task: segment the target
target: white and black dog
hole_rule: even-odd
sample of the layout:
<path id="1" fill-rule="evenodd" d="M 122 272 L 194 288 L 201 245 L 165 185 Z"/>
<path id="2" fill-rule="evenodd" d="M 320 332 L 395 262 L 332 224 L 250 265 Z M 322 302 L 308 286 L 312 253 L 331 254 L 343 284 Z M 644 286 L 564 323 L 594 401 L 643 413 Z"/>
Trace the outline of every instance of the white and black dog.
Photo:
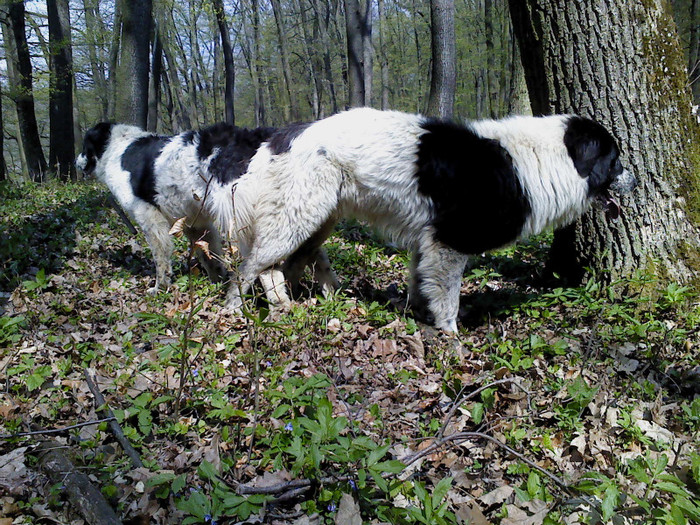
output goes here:
<path id="1" fill-rule="evenodd" d="M 246 129 L 220 123 L 197 131 L 188 131 L 172 137 L 156 135 L 133 126 L 99 123 L 86 133 L 82 152 L 75 164 L 87 174 L 94 172 L 109 188 L 121 206 L 133 217 L 144 233 L 155 260 L 156 272 L 155 286 L 148 293 L 155 293 L 159 288 L 168 286 L 171 269 L 172 241 L 169 228 L 180 218 L 186 218 L 184 232 L 191 241 L 205 240 L 212 257 L 199 253 L 200 260 L 212 280 L 218 283 L 227 273 L 221 261 L 221 238 L 205 204 L 208 199 L 231 202 L 230 182 L 239 178 L 246 170 L 250 159 L 263 142 L 269 139 L 273 132 L 273 128 Z M 277 304 L 289 301 L 285 291 L 282 274 L 278 271 L 269 271 L 260 276 L 269 301 Z M 320 251 L 313 256 L 325 257 L 325 253 Z"/>
<path id="2" fill-rule="evenodd" d="M 597 199 L 615 216 L 620 210 L 608 191 L 623 193 L 635 187 L 636 179 L 622 168 L 615 139 L 599 123 L 577 116 L 521 117 L 473 122 L 465 125 L 403 113 L 360 108 L 341 113 L 309 125 L 296 125 L 278 133 L 252 157 L 247 173 L 238 180 L 233 208 L 222 203 L 212 211 L 229 233 L 238 238 L 244 259 L 239 269 L 243 290 L 262 272 L 287 258 L 288 272 L 295 275 L 295 254 L 311 253 L 322 243 L 340 217 L 351 216 L 365 220 L 413 251 L 409 297 L 417 316 L 441 329 L 455 332 L 462 275 L 469 255 L 490 251 L 549 228 L 561 227 L 574 221 Z M 230 288 L 227 303 L 230 308 L 240 307 L 240 289 Z"/>

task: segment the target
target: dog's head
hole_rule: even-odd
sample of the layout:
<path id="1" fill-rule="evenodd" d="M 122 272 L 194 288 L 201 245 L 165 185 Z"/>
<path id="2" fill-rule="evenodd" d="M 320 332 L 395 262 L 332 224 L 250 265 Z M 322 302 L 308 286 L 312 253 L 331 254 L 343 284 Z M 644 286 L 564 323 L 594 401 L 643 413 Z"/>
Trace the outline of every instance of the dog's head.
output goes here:
<path id="1" fill-rule="evenodd" d="M 76 167 L 84 172 L 85 176 L 93 173 L 98 162 L 104 153 L 111 137 L 112 129 L 114 125 L 111 123 L 102 122 L 94 126 L 86 132 L 83 143 L 83 150 L 76 160 Z"/>
<path id="2" fill-rule="evenodd" d="M 569 154 L 579 175 L 587 180 L 589 195 L 595 202 L 603 207 L 610 218 L 617 218 L 620 214 L 620 206 L 610 193 L 622 195 L 631 191 L 636 187 L 637 181 L 633 174 L 624 169 L 620 161 L 620 155 L 618 145 L 610 133 L 600 124 L 587 118 L 572 116 L 567 120 L 564 141 Z"/>

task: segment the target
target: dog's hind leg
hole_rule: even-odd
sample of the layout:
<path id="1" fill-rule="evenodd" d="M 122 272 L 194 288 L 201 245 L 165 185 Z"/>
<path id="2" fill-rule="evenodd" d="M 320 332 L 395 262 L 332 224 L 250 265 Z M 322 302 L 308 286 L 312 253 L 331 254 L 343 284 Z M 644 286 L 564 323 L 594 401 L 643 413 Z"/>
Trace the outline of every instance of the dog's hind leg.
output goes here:
<path id="1" fill-rule="evenodd" d="M 414 256 L 412 263 L 409 299 L 415 314 L 420 319 L 448 332 L 457 332 L 456 322 L 459 308 L 459 296 L 464 269 L 468 260 L 468 256 L 451 249 L 432 239 L 432 232 L 426 232 L 424 238 Z"/>
<path id="2" fill-rule="evenodd" d="M 158 208 L 150 204 L 143 202 L 134 207 L 133 214 L 136 221 L 142 229 L 153 256 L 156 269 L 156 280 L 155 285 L 147 290 L 147 294 L 154 295 L 160 288 L 167 289 L 170 284 L 170 276 L 172 272 L 171 257 L 173 250 L 173 245 L 171 237 L 169 233 L 170 229 L 170 224 Z"/>
<path id="3" fill-rule="evenodd" d="M 330 234 L 335 224 L 336 220 L 329 220 L 313 235 L 284 261 L 284 274 L 292 288 L 293 295 L 298 296 L 301 285 L 300 280 L 307 265 L 312 271 L 314 279 L 319 285 L 324 296 L 328 297 L 340 287 L 338 280 L 332 268 L 326 252 L 320 247 Z"/>

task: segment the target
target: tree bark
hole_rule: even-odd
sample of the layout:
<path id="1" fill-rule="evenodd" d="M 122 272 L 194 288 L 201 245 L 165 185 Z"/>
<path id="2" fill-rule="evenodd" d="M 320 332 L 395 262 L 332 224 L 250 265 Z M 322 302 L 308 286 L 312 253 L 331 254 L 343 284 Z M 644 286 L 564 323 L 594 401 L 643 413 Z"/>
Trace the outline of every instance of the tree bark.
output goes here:
<path id="1" fill-rule="evenodd" d="M 365 21 L 361 9 L 359 0 L 345 0 L 346 33 L 347 37 L 348 86 L 349 94 L 348 105 L 351 107 L 359 107 L 365 105 L 366 96 L 365 75 L 365 51 L 364 47 Z"/>
<path id="2" fill-rule="evenodd" d="M 36 118 L 33 91 L 32 67 L 25 29 L 25 15 L 24 2 L 10 2 L 3 6 L 8 18 L 11 35 L 6 35 L 6 45 L 13 63 L 11 69 L 17 77 L 13 83 L 16 87 L 10 95 L 16 104 L 19 130 L 28 173 L 33 181 L 40 182 L 44 180 L 47 172 L 47 166 L 40 140 Z"/>
<path id="3" fill-rule="evenodd" d="M 427 113 L 441 118 L 452 118 L 454 111 L 454 107 L 456 84 L 456 60 L 454 19 L 455 11 L 454 0 L 430 0 L 431 12 L 431 39 L 432 59 L 431 82 Z"/>
<path id="4" fill-rule="evenodd" d="M 229 31 L 224 12 L 223 0 L 213 0 L 215 16 L 220 34 L 222 51 L 224 58 L 225 84 L 224 93 L 225 121 L 231 125 L 235 125 L 234 98 L 235 72 L 233 51 L 229 35 Z"/>
<path id="5" fill-rule="evenodd" d="M 4 156 L 4 127 L 3 114 L 2 103 L 0 103 L 0 181 L 3 181 L 7 180 L 7 168 Z M 2 99 L 2 92 L 0 88 L 0 102 Z M 0 82 L 0 86 L 2 85 Z"/>
<path id="6" fill-rule="evenodd" d="M 120 0 L 122 17 L 119 62 L 116 74 L 116 100 L 115 115 L 119 122 L 134 124 L 145 129 L 147 125 L 148 109 L 149 62 L 149 47 L 152 17 L 152 0 Z"/>
<path id="7" fill-rule="evenodd" d="M 592 211 L 574 226 L 556 234 L 552 252 L 552 269 L 573 280 L 582 278 L 585 268 L 608 280 L 631 276 L 638 269 L 683 282 L 696 279 L 700 265 L 698 225 L 700 202 L 697 161 L 700 157 L 697 125 L 690 115 L 690 97 L 684 60 L 668 4 L 665 0 L 593 0 L 589 2 L 562 2 L 558 0 L 509 0 L 510 8 L 522 55 L 534 114 L 573 112 L 596 119 L 611 131 L 620 144 L 623 164 L 635 174 L 640 183 L 633 195 L 624 198 L 624 215 L 613 225 L 609 225 L 601 212 Z"/>
<path id="8" fill-rule="evenodd" d="M 67 0 L 47 0 L 47 9 L 49 29 L 50 59 L 49 65 L 50 73 L 49 108 L 50 132 L 49 163 L 51 170 L 55 172 L 61 180 L 76 180 L 76 173 L 74 163 L 73 91 L 72 51 L 71 40 L 69 5 Z"/>
<path id="9" fill-rule="evenodd" d="M 690 7 L 690 30 L 689 41 L 688 64 L 689 79 L 691 86 L 693 97 L 693 101 L 696 105 L 700 104 L 700 0 L 692 0 Z"/>

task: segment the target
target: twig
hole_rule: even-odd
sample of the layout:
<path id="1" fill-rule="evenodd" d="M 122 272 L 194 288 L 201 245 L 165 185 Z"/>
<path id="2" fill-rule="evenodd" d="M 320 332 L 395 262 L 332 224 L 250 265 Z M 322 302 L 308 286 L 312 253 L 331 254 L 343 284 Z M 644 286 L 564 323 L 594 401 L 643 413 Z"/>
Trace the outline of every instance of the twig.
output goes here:
<path id="1" fill-rule="evenodd" d="M 96 383 L 92 376 L 92 371 L 89 369 L 85 369 L 84 373 L 88 386 L 94 397 L 97 407 L 98 412 L 103 412 L 108 416 L 110 428 L 115 438 L 121 446 L 123 450 L 131 460 L 132 466 L 138 468 L 143 466 L 138 453 L 128 441 L 114 415 L 107 405 L 105 400 Z"/>
<path id="2" fill-rule="evenodd" d="M 461 397 L 463 392 L 467 386 L 463 387 L 455 399 L 450 410 L 446 416 L 445 421 L 437 435 L 438 440 L 442 439 L 449 423 L 457 409 L 465 402 L 479 394 L 485 390 L 501 384 L 510 383 L 514 384 L 524 392 L 529 395 L 529 392 L 515 382 L 515 378 L 507 378 L 492 382 L 479 388 L 465 396 Z"/>
<path id="3" fill-rule="evenodd" d="M 6 435 L 0 435 L 0 439 L 5 440 L 34 435 L 38 435 L 60 433 L 74 429 L 92 425 L 96 425 L 105 422 L 115 421 L 114 415 L 106 418 L 97 420 L 93 420 L 55 429 L 42 429 L 38 430 Z"/>
<path id="4" fill-rule="evenodd" d="M 567 483 L 560 478 L 541 467 L 527 457 L 511 448 L 494 437 L 484 433 L 478 432 L 459 432 L 450 435 L 438 440 L 428 447 L 415 454 L 405 456 L 399 459 L 400 462 L 407 466 L 413 463 L 419 459 L 428 455 L 450 442 L 459 441 L 465 441 L 471 439 L 481 439 L 489 441 L 497 445 L 505 450 L 531 467 L 539 471 L 548 477 L 558 485 L 567 491 L 571 490 Z"/>

